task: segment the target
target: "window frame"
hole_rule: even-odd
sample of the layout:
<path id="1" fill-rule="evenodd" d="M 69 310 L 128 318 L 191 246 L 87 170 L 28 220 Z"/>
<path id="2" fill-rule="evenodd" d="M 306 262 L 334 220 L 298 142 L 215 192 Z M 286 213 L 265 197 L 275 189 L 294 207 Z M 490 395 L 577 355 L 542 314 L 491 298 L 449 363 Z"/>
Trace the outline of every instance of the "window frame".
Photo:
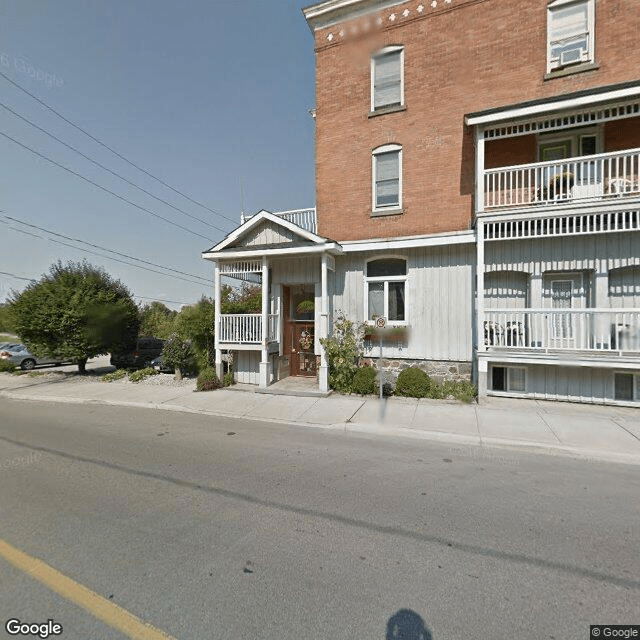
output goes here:
<path id="1" fill-rule="evenodd" d="M 594 0 L 554 0 L 547 5 L 547 74 L 580 65 L 590 64 L 595 62 L 595 4 Z M 585 55 L 580 60 L 562 65 L 560 59 L 554 61 L 551 54 L 552 50 L 552 18 L 554 11 L 571 5 L 585 5 L 587 10 L 587 50 Z"/>
<path id="2" fill-rule="evenodd" d="M 371 56 L 370 69 L 370 107 L 371 113 L 379 113 L 385 110 L 397 108 L 398 109 L 404 108 L 405 104 L 404 69 L 404 45 L 389 45 L 378 51 Z M 400 104 L 391 103 L 375 107 L 375 75 L 376 61 L 385 56 L 395 52 L 400 52 Z"/>
<path id="3" fill-rule="evenodd" d="M 615 370 L 613 376 L 613 397 L 614 401 L 627 403 L 630 402 L 636 403 L 640 402 L 640 374 L 633 370 Z M 630 375 L 632 378 L 631 399 L 627 399 L 617 398 L 617 388 L 616 379 L 618 375 Z"/>
<path id="4" fill-rule="evenodd" d="M 403 192 L 403 152 L 402 145 L 394 143 L 389 143 L 378 147 L 372 150 L 372 209 L 372 213 L 391 212 L 402 210 Z M 379 156 L 394 152 L 398 152 L 398 202 L 393 204 L 377 206 L 377 160 Z"/>
<path id="5" fill-rule="evenodd" d="M 408 326 L 409 306 L 407 295 L 408 267 L 408 260 L 406 256 L 394 254 L 392 255 L 374 256 L 365 260 L 364 267 L 364 321 L 366 325 L 375 326 L 375 320 L 369 318 L 369 285 L 373 283 L 384 283 L 383 294 L 383 308 L 384 316 L 387 322 L 387 326 Z M 389 315 L 388 284 L 398 282 L 404 283 L 404 320 L 389 320 Z M 405 263 L 405 275 L 376 276 L 370 277 L 367 275 L 369 263 L 389 259 L 403 260 Z"/>

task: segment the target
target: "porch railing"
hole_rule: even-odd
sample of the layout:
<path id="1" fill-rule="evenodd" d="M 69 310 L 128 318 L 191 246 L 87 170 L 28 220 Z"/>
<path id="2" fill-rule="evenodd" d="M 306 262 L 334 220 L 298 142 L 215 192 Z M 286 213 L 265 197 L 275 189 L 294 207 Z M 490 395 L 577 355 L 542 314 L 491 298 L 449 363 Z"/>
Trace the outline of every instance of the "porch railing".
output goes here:
<path id="1" fill-rule="evenodd" d="M 220 342 L 238 344 L 255 344 L 260 345 L 262 342 L 262 314 L 221 314 L 220 319 L 219 330 L 220 334 L 219 338 Z M 278 314 L 269 314 L 268 319 L 267 341 L 278 341 Z"/>
<path id="2" fill-rule="evenodd" d="M 612 198 L 640 194 L 640 149 L 632 149 L 623 151 L 576 157 L 561 160 L 511 166 L 484 170 L 484 208 L 489 209 L 546 204 L 602 198 Z"/>
<path id="3" fill-rule="evenodd" d="M 484 349 L 501 348 L 518 350 L 573 351 L 593 351 L 622 353 L 627 352 L 640 355 L 640 309 L 522 309 L 484 310 Z"/>

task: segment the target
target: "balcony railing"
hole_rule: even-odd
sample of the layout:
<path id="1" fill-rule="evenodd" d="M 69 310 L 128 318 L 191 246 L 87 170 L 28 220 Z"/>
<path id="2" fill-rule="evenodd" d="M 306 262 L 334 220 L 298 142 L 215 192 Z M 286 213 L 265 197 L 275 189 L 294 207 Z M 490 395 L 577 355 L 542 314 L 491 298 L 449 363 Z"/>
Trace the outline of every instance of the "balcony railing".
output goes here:
<path id="1" fill-rule="evenodd" d="M 613 198 L 640 194 L 640 149 L 631 149 L 625 151 L 577 157 L 554 161 L 543 162 L 490 169 L 484 170 L 484 209 L 492 209 L 518 207 L 587 200 L 599 198 Z"/>
<path id="2" fill-rule="evenodd" d="M 595 351 L 621 354 L 625 352 L 640 356 L 640 309 L 621 310 L 603 309 L 527 309 L 484 310 L 484 349 L 502 348 L 518 350 L 569 351 Z"/>
<path id="3" fill-rule="evenodd" d="M 273 215 L 280 217 L 312 233 L 317 233 L 317 223 L 316 208 L 305 208 L 307 209 L 286 210 L 288 211 L 273 212 Z M 242 224 L 254 216 L 246 216 L 242 215 L 241 220 Z"/>
<path id="4" fill-rule="evenodd" d="M 219 341 L 223 343 L 242 344 L 254 344 L 258 345 L 262 344 L 262 314 L 221 314 L 220 316 L 219 333 L 220 331 Z M 268 319 L 268 324 L 267 341 L 270 342 L 278 341 L 278 314 L 269 314 Z"/>

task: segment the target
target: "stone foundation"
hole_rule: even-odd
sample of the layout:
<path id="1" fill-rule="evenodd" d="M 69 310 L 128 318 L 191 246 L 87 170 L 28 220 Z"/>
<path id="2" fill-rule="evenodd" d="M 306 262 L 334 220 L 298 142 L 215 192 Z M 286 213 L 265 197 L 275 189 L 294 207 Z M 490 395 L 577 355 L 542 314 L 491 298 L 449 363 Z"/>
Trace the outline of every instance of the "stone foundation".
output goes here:
<path id="1" fill-rule="evenodd" d="M 395 383 L 400 372 L 404 369 L 411 367 L 419 368 L 424 371 L 434 380 L 440 384 L 446 380 L 454 381 L 471 380 L 472 372 L 472 363 L 464 361 L 443 361 L 416 359 L 388 359 L 382 358 L 382 365 L 386 382 Z M 371 366 L 378 370 L 379 358 L 362 358 L 360 363 L 364 366 Z"/>

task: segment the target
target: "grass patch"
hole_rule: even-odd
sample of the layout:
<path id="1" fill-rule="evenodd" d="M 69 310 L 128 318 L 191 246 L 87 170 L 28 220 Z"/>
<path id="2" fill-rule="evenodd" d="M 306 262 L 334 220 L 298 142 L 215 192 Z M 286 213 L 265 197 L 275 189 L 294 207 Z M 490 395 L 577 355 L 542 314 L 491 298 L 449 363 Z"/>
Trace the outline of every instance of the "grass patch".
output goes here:
<path id="1" fill-rule="evenodd" d="M 125 369 L 117 369 L 116 371 L 102 375 L 100 380 L 103 382 L 111 382 L 125 378 L 128 374 L 128 371 Z"/>
<path id="2" fill-rule="evenodd" d="M 147 367 L 134 372 L 129 375 L 129 380 L 132 382 L 139 382 L 143 380 L 148 377 L 152 376 L 157 375 L 158 372 L 152 367 Z"/>
<path id="3" fill-rule="evenodd" d="M 16 365 L 12 362 L 8 360 L 0 359 L 0 372 L 14 372 L 16 369 Z"/>

